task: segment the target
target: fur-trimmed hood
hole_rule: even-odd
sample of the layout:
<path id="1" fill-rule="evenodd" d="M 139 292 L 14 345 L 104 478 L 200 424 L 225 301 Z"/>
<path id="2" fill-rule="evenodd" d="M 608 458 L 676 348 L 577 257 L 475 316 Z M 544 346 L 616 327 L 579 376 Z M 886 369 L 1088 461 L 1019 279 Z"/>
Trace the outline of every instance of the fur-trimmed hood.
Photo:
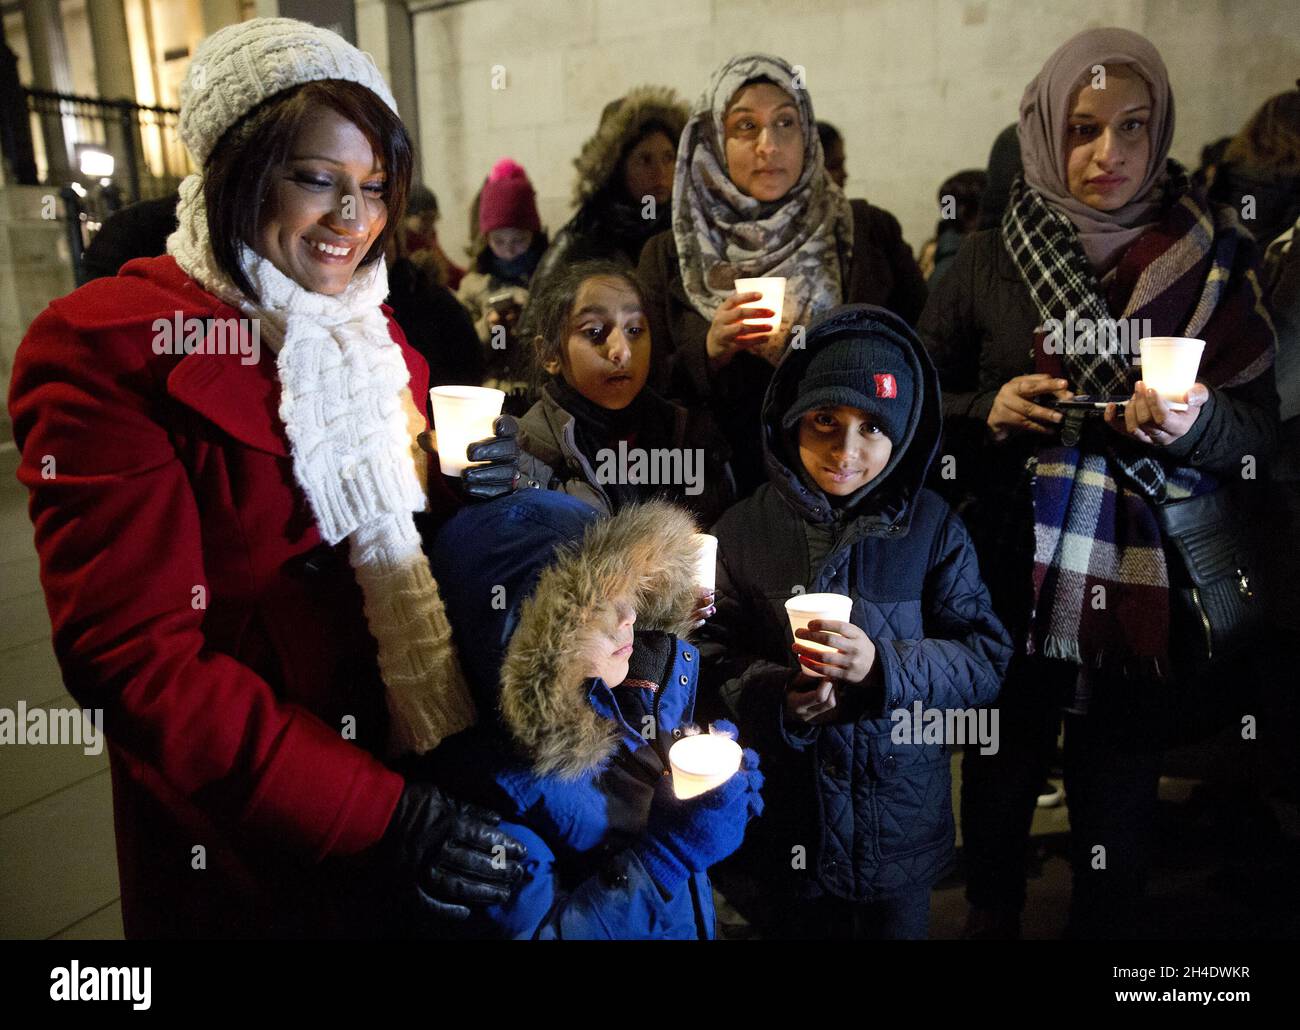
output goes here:
<path id="1" fill-rule="evenodd" d="M 627 148 L 639 139 L 648 123 L 657 122 L 667 127 L 675 146 L 689 115 L 688 107 L 675 91 L 667 87 L 645 85 L 634 88 L 623 97 L 608 104 L 602 113 L 600 124 L 595 134 L 586 141 L 574 163 L 579 175 L 574 194 L 574 205 L 579 206 L 607 185 Z"/>
<path id="2" fill-rule="evenodd" d="M 431 560 L 466 673 L 481 712 L 496 712 L 502 729 L 523 749 L 537 773 L 576 778 L 604 764 L 618 742 L 618 727 L 593 709 L 589 699 L 595 681 L 583 675 L 581 657 L 604 601 L 624 595 L 635 600 L 637 631 L 658 630 L 684 637 L 690 630 L 695 601 L 693 518 L 683 509 L 664 501 L 650 501 L 604 519 L 584 503 L 557 491 L 526 490 L 499 500 L 465 507 L 438 532 Z"/>

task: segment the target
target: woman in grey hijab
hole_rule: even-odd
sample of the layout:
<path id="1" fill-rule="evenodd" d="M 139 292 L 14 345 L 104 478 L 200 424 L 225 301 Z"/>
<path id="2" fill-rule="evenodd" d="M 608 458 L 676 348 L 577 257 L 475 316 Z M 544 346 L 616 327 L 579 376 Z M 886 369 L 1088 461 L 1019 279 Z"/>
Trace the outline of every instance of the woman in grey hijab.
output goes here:
<path id="1" fill-rule="evenodd" d="M 693 110 L 679 143 L 674 189 L 672 230 L 650 239 L 643 250 L 638 274 L 646 291 L 655 349 L 656 377 L 669 394 L 691 403 L 706 403 L 730 439 L 738 484 L 742 497 L 764 480 L 759 432 L 761 402 L 772 370 L 787 346 L 815 316 L 841 303 L 864 302 L 886 306 L 912 323 L 924 304 L 925 286 L 895 217 L 860 200 L 849 201 L 828 176 L 803 71 L 772 55 L 751 54 L 734 57 L 719 68 Z M 741 309 L 760 295 L 735 293 L 736 278 L 778 276 L 787 278 L 781 324 L 743 325 L 742 320 L 771 315 L 766 309 Z"/>

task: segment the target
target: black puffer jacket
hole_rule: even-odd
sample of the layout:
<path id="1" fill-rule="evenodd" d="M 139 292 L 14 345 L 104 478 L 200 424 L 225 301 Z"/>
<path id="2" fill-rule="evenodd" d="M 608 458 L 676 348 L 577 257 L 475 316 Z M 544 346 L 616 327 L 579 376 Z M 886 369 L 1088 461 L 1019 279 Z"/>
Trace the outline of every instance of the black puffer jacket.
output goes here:
<path id="1" fill-rule="evenodd" d="M 1057 442 L 1057 438 L 1018 433 L 1003 443 L 994 443 L 985 423 L 998 390 L 1010 379 L 1035 372 L 1033 336 L 1040 320 L 1034 303 L 1003 243 L 999 229 L 978 231 L 965 239 L 951 267 L 930 296 L 917 330 L 936 366 L 942 387 L 945 425 L 944 459 L 932 483 L 962 514 L 976 545 L 999 615 L 1016 637 L 1024 630 L 1031 602 L 1032 505 L 1025 465 L 1042 441 Z M 1269 455 L 1276 444 L 1277 398 L 1272 368 L 1242 388 L 1210 390 L 1210 398 L 1190 432 L 1164 450 L 1166 455 L 1216 474 L 1240 474 L 1242 454 Z"/>
<path id="2" fill-rule="evenodd" d="M 935 371 L 909 329 L 880 308 L 858 305 L 837 309 L 810 329 L 804 350 L 788 350 L 773 376 L 763 408 L 764 454 L 770 480 L 724 515 L 712 531 L 719 538 L 717 612 L 699 633 L 710 703 L 723 704 L 764 759 L 766 809 L 737 865 L 764 884 L 805 897 L 825 893 L 855 901 L 870 901 L 936 882 L 952 858 L 954 841 L 949 746 L 891 740 L 898 709 L 969 709 L 995 700 L 1011 651 L 979 575 L 976 556 L 962 523 L 936 494 L 922 486 L 940 437 L 939 389 Z M 828 343 L 882 321 L 912 348 L 914 380 L 923 389 L 909 428 L 885 471 L 850 506 L 834 507 L 796 473 L 780 422 L 813 355 Z M 851 620 L 877 644 L 882 684 L 848 689 L 835 722 L 792 729 L 783 716 L 784 693 L 797 671 L 784 602 L 798 590 L 847 594 L 853 599 Z M 792 868 L 793 848 L 805 848 L 806 869 Z"/>
<path id="3" fill-rule="evenodd" d="M 698 313 L 685 294 L 674 237 L 670 231 L 649 240 L 642 253 L 637 275 L 645 292 L 655 349 L 654 382 L 663 394 L 690 404 L 707 403 L 716 422 L 728 436 L 740 496 L 746 496 L 766 478 L 760 444 L 760 412 L 773 367 L 764 359 L 741 351 L 717 374 L 709 372 L 706 343 L 710 323 Z M 926 286 L 895 216 L 862 200 L 852 200 L 853 238 L 851 261 L 841 259 L 845 303 L 866 303 L 883 306 L 913 325 L 926 301 Z"/>

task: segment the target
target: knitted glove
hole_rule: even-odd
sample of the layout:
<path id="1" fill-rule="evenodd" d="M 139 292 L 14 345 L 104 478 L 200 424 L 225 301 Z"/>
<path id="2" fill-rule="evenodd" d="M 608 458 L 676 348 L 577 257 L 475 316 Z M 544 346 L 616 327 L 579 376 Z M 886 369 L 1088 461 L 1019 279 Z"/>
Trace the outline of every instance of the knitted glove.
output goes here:
<path id="1" fill-rule="evenodd" d="M 733 853 L 741 844 L 748 821 L 764 811 L 760 791 L 763 781 L 757 753 L 745 748 L 740 769 L 723 785 L 684 801 L 674 797 L 669 777 L 664 777 L 657 785 L 644 836 L 633 848 L 654 881 L 665 890 L 674 891 L 694 873 L 702 872 Z M 718 729 L 730 724 L 716 723 Z"/>
<path id="2" fill-rule="evenodd" d="M 501 415 L 494 422 L 494 437 L 469 443 L 466 454 L 470 461 L 488 463 L 467 466 L 458 477 L 443 477 L 458 493 L 476 500 L 488 500 L 513 492 L 519 483 L 519 467 L 520 451 L 517 438 L 519 425 L 511 415 Z M 418 445 L 427 453 L 436 455 L 430 433 L 424 432 L 417 437 Z"/>
<path id="3" fill-rule="evenodd" d="M 462 920 L 470 915 L 469 905 L 489 905 L 507 902 L 522 873 L 521 863 L 526 853 L 522 845 L 496 827 L 501 819 L 496 813 L 452 800 L 431 783 L 415 781 L 407 783 L 381 844 L 381 852 L 398 871 L 399 891 L 404 895 L 413 895 L 416 906 L 431 916 Z"/>

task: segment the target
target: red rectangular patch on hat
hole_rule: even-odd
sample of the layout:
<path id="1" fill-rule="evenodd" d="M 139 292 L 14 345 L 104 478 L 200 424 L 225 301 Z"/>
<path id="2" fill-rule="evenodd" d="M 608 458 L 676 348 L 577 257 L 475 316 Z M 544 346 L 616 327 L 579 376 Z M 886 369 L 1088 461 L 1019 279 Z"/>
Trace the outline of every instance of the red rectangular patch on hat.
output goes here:
<path id="1" fill-rule="evenodd" d="M 891 373 L 880 373 L 873 376 L 876 388 L 876 396 L 884 398 L 897 398 L 897 386 L 895 378 Z"/>

